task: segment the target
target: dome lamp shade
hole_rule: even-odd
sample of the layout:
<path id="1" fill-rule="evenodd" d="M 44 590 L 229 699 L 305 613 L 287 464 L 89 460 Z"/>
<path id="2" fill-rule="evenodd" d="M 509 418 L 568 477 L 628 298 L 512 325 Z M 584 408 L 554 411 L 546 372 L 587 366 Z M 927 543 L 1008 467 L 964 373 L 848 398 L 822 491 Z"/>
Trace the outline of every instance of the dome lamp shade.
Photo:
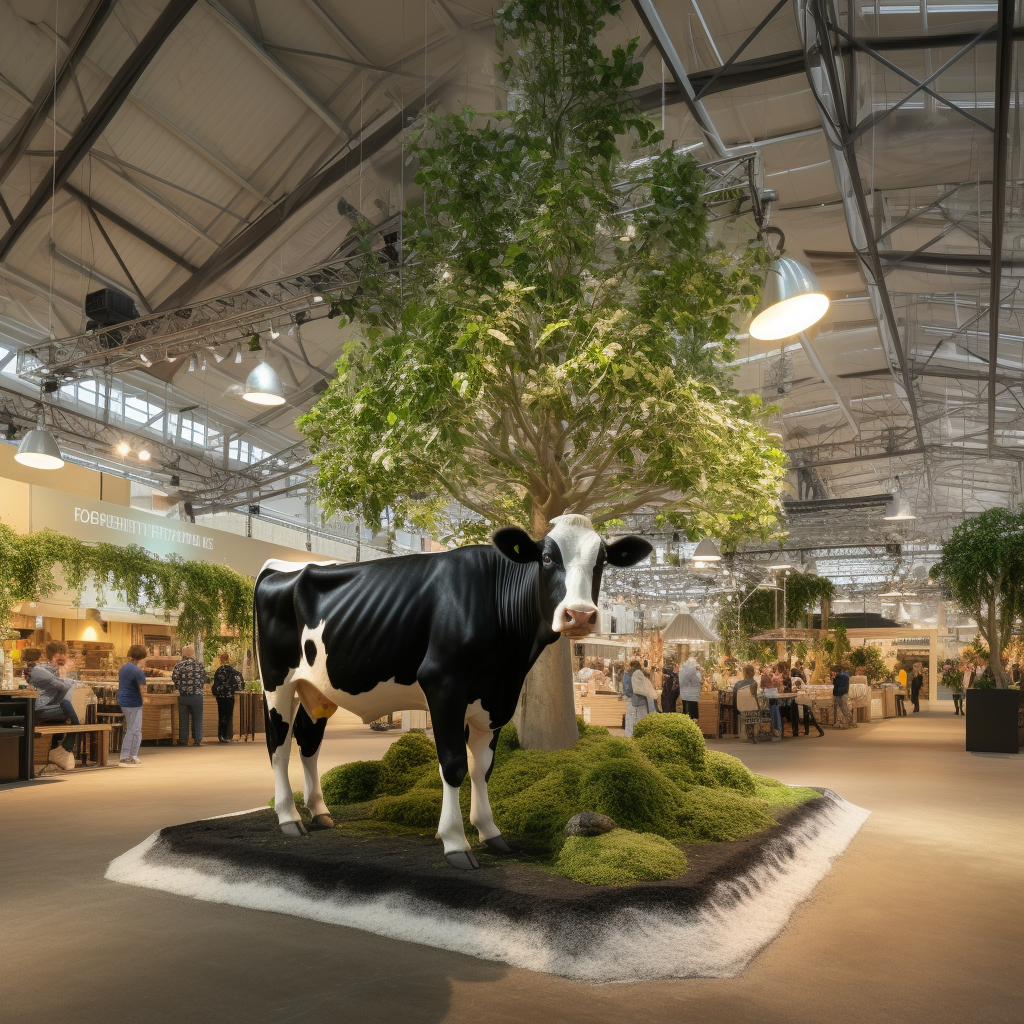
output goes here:
<path id="1" fill-rule="evenodd" d="M 773 341 L 795 336 L 820 321 L 828 310 L 829 302 L 814 274 L 808 267 L 793 258 L 780 256 L 773 260 L 767 271 L 761 301 L 749 328 L 750 336 L 758 340 Z"/>
<path id="2" fill-rule="evenodd" d="M 17 462 L 30 468 L 45 470 L 55 470 L 64 467 L 64 460 L 57 442 L 40 418 L 39 424 L 25 435 L 14 458 Z"/>
<path id="3" fill-rule="evenodd" d="M 906 521 L 913 520 L 917 518 L 911 509 L 909 501 L 906 496 L 898 492 L 892 495 L 882 518 L 886 521 Z"/>
<path id="4" fill-rule="evenodd" d="M 692 557 L 695 562 L 715 562 L 720 561 L 722 556 L 718 547 L 714 540 L 704 537 L 698 544 Z"/>
<path id="5" fill-rule="evenodd" d="M 244 400 L 257 405 L 268 406 L 278 406 L 286 403 L 279 377 L 272 367 L 264 361 L 259 363 L 251 372 L 247 379 L 243 395 Z"/>

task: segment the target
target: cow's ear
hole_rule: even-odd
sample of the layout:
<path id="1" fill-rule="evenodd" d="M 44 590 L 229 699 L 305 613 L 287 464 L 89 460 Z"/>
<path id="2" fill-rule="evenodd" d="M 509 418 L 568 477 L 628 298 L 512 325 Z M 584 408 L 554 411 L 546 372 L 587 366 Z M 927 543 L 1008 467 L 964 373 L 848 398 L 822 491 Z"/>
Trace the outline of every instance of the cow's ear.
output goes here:
<path id="1" fill-rule="evenodd" d="M 649 556 L 653 550 L 652 544 L 642 538 L 633 536 L 626 536 L 606 546 L 606 559 L 610 565 L 618 567 L 628 567 L 636 564 Z"/>
<path id="2" fill-rule="evenodd" d="M 514 562 L 523 564 L 541 561 L 541 550 L 538 544 L 523 530 L 517 527 L 507 527 L 497 530 L 494 534 L 492 540 L 495 547 L 506 557 Z"/>

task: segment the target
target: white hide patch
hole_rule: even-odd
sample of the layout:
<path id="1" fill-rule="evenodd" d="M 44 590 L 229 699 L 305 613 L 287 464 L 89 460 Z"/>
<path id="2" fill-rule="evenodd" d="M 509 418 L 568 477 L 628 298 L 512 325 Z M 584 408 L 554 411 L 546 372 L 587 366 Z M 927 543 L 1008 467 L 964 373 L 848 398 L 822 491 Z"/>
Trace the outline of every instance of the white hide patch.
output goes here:
<path id="1" fill-rule="evenodd" d="M 554 611 L 551 629 L 555 632 L 585 635 L 590 629 L 577 630 L 566 627 L 565 610 L 573 609 L 597 610 L 593 598 L 593 577 L 602 541 L 587 516 L 566 515 L 557 517 L 551 521 L 554 525 L 548 536 L 558 545 L 565 568 L 566 595 Z"/>
<path id="2" fill-rule="evenodd" d="M 798 905 L 808 899 L 859 830 L 870 813 L 826 791 L 821 811 L 798 825 L 766 851 L 765 859 L 736 878 L 719 883 L 713 895 L 699 909 L 686 913 L 636 908 L 595 918 L 583 915 L 572 929 L 553 928 L 537 923 L 517 923 L 493 911 L 456 911 L 402 892 L 369 898 L 336 890 L 329 895 L 315 891 L 295 877 L 196 856 L 180 856 L 174 864 L 152 853 L 161 841 L 159 831 L 110 863 L 106 879 L 207 901 L 284 914 L 359 929 L 390 938 L 420 943 L 517 967 L 593 983 L 700 977 L 727 978 L 741 974 L 760 950 L 777 937 Z M 808 913 L 829 914 L 828 906 L 812 904 Z"/>
<path id="3" fill-rule="evenodd" d="M 359 716 L 367 724 L 376 720 L 387 714 L 407 710 L 429 710 L 424 693 L 417 682 L 408 686 L 397 684 L 393 678 L 380 682 L 370 690 L 359 694 L 350 694 L 332 687 L 327 669 L 327 653 L 322 639 L 326 621 L 322 620 L 314 630 L 304 626 L 300 639 L 301 659 L 298 668 L 291 670 L 285 680 L 285 686 L 305 679 L 329 700 L 348 711 Z M 306 656 L 306 640 L 311 640 L 317 649 L 311 665 Z"/>

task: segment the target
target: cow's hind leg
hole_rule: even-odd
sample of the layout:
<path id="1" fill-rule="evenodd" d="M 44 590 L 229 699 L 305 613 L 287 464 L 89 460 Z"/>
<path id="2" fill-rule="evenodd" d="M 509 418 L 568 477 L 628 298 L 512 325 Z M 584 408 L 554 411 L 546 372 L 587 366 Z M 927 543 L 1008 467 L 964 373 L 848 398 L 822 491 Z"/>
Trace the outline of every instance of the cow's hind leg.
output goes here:
<path id="1" fill-rule="evenodd" d="M 275 809 L 281 829 L 287 835 L 298 836 L 304 834 L 305 830 L 295 804 L 288 773 L 288 767 L 291 743 L 291 728 L 295 714 L 297 699 L 294 685 L 289 681 L 264 694 L 266 739 L 275 778 Z"/>
<path id="2" fill-rule="evenodd" d="M 493 764 L 494 752 L 499 730 L 491 730 L 489 715 L 482 711 L 478 714 L 467 717 L 468 732 L 467 745 L 469 752 L 469 772 L 471 784 L 471 798 L 470 821 L 478 831 L 480 839 L 492 853 L 508 854 L 513 852 L 500 834 L 500 830 L 494 822 L 487 791 L 487 779 Z"/>
<path id="3" fill-rule="evenodd" d="M 334 823 L 324 801 L 317 766 L 318 754 L 327 722 L 326 717 L 313 720 L 301 702 L 296 713 L 293 729 L 295 738 L 298 745 L 304 774 L 304 801 L 312 816 L 310 828 L 319 829 L 334 828 Z"/>

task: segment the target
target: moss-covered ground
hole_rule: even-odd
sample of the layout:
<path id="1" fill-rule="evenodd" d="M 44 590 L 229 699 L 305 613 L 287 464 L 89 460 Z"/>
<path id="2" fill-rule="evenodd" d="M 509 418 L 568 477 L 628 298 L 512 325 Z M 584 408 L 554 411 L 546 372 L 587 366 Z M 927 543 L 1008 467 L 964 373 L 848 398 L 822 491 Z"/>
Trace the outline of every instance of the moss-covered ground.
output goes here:
<path id="1" fill-rule="evenodd" d="M 580 740 L 570 750 L 545 752 L 521 749 L 512 724 L 501 730 L 488 790 L 495 821 L 521 858 L 584 884 L 621 884 L 678 877 L 686 872 L 685 845 L 736 840 L 771 827 L 791 808 L 819 796 L 814 790 L 788 787 L 772 779 L 752 773 L 736 758 L 719 751 L 707 750 L 697 724 L 680 713 L 647 716 L 637 725 L 633 739 L 611 737 L 607 730 L 580 724 Z M 355 762 L 333 768 L 322 776 L 323 795 L 339 828 L 371 836 L 434 832 L 440 816 L 442 789 L 434 743 L 422 732 L 409 732 L 394 743 L 380 761 Z M 601 837 L 567 837 L 564 830 L 569 818 L 582 811 L 595 811 L 612 817 L 620 828 Z M 476 838 L 468 819 L 470 790 L 468 777 L 459 792 L 468 837 Z"/>

